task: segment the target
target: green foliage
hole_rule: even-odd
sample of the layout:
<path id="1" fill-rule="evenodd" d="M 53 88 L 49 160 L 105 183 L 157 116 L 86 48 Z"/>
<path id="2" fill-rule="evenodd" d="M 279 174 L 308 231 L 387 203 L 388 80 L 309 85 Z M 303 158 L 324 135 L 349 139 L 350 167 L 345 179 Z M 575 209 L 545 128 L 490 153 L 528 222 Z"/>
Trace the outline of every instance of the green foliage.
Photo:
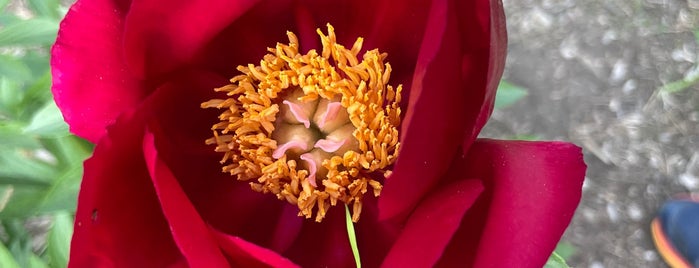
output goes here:
<path id="1" fill-rule="evenodd" d="M 20 268 L 19 264 L 17 263 L 12 255 L 8 249 L 1 243 L 0 244 L 0 267 L 15 268 Z"/>
<path id="2" fill-rule="evenodd" d="M 660 94 L 670 94 L 679 92 L 683 91 L 688 88 L 691 87 L 699 82 L 699 65 L 695 65 L 692 69 L 688 71 L 682 79 L 668 83 L 660 87 L 658 90 Z M 699 45 L 699 30 L 694 30 L 693 33 L 695 38 L 695 42 Z"/>
<path id="3" fill-rule="evenodd" d="M 565 260 L 569 258 L 575 253 L 575 249 L 570 243 L 564 242 L 560 242 L 557 246 L 555 250 L 550 257 L 544 267 L 545 268 L 570 268 L 570 267 Z"/>
<path id="4" fill-rule="evenodd" d="M 512 105 L 528 95 L 528 91 L 524 88 L 515 85 L 508 82 L 502 79 L 497 90 L 496 97 L 494 105 L 495 109 L 500 109 L 505 108 Z"/>
<path id="5" fill-rule="evenodd" d="M 50 90 L 51 76 L 49 65 L 49 47 L 55 40 L 59 22 L 65 9 L 59 0 L 25 0 L 23 7 L 15 1 L 0 0 L 0 56 L 0 234 L 0 267 L 66 267 L 73 224 L 73 216 L 77 201 L 77 193 L 82 176 L 82 162 L 92 153 L 92 144 L 70 134 L 61 114 L 53 101 Z M 21 8 L 29 8 L 22 11 L 22 16 L 17 15 Z M 38 226 L 29 231 L 26 226 Z"/>
<path id="6" fill-rule="evenodd" d="M 67 265 L 71 238 L 73 230 L 73 216 L 67 213 L 56 213 L 51 231 L 50 230 L 48 241 L 47 250 L 50 267 L 66 267 Z"/>
<path id="7" fill-rule="evenodd" d="M 699 66 L 694 66 L 693 69 L 688 72 L 682 79 L 668 83 L 664 85 L 658 89 L 661 94 L 670 94 L 680 92 L 698 83 L 699 81 Z"/>
<path id="8" fill-rule="evenodd" d="M 35 19 L 20 20 L 5 26 L 4 28 L 0 29 L 0 47 L 17 46 L 25 46 L 48 45 L 52 44 L 55 41 L 58 28 L 58 24 L 54 20 L 43 18 L 33 18 Z"/>
<path id="9" fill-rule="evenodd" d="M 567 264 L 565 260 L 560 255 L 555 252 L 553 252 L 549 259 L 546 263 L 544 267 L 545 268 L 571 268 Z"/>

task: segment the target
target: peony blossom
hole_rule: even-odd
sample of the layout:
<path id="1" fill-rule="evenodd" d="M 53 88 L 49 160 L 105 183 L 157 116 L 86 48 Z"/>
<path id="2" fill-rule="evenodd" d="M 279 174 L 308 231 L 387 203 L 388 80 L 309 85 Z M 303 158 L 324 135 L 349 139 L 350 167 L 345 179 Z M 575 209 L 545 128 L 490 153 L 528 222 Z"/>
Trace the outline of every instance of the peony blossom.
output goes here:
<path id="1" fill-rule="evenodd" d="M 567 226 L 578 203 L 585 167 L 579 147 L 567 143 L 506 141 L 476 138 L 492 111 L 496 88 L 503 70 L 506 51 L 504 15 L 500 1 L 389 1 L 77 0 L 62 23 L 51 58 L 54 97 L 73 133 L 97 144 L 92 157 L 85 162 L 69 262 L 70 267 L 355 267 L 345 223 L 345 203 L 352 210 L 361 262 L 366 267 L 494 267 L 542 267 Z M 333 66 L 317 67 L 312 79 L 333 77 L 336 86 L 353 79 L 349 70 L 335 76 L 319 75 L 354 65 L 322 53 L 333 26 L 333 43 L 347 47 L 348 58 L 371 54 L 371 64 L 388 82 L 376 84 L 377 78 L 360 78 L 374 97 L 354 100 L 360 90 L 304 89 L 299 85 L 264 87 L 272 82 L 253 72 L 275 62 L 279 45 L 299 48 L 281 69 L 289 72 L 301 57 L 317 52 L 315 59 Z M 267 183 L 275 171 L 293 169 L 300 175 L 274 177 L 285 184 Z M 329 164 L 334 156 L 345 157 L 349 153 L 359 160 L 336 167 Z M 233 110 L 256 103 L 264 103 L 265 114 L 255 107 L 239 112 Z M 361 189 L 330 178 L 341 173 Z M 307 133 L 311 129 L 320 136 L 308 141 L 295 133 Z M 333 106 L 347 116 L 328 120 Z M 300 190 L 316 194 L 310 204 Z M 247 147 L 255 136 L 263 146 Z M 256 136 L 230 135 L 254 131 Z M 270 168 L 271 163 L 282 163 L 281 169 Z M 333 182 L 343 189 L 332 193 Z"/>

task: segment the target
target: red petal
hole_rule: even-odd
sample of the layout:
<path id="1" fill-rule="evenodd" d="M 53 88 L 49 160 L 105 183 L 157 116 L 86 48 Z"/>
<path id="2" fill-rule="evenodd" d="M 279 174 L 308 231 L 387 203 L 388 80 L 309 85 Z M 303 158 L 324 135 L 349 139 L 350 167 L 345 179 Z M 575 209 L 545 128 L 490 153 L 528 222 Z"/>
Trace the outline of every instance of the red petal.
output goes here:
<path id="1" fill-rule="evenodd" d="M 144 129 L 141 120 L 132 113 L 127 113 L 119 119 L 104 138 L 97 144 L 92 158 L 85 162 L 85 172 L 81 187 L 71 248 L 70 267 L 161 267 L 186 264 L 173 239 L 152 185 L 141 149 L 142 138 Z"/>
<path id="2" fill-rule="evenodd" d="M 586 167 L 583 161 L 580 148 L 568 143 L 558 142 L 532 142 L 479 139 L 472 146 L 468 154 L 459 165 L 465 166 L 466 177 L 482 178 L 486 190 L 462 220 L 462 224 L 444 254 L 440 264 L 447 266 L 461 265 L 473 263 L 473 267 L 491 267 L 495 265 L 505 267 L 542 267 L 567 227 L 580 200 L 582 184 Z"/>
<path id="3" fill-rule="evenodd" d="M 155 147 L 154 136 L 147 130 L 143 143 L 143 151 L 150 176 L 161 204 L 163 212 L 169 224 L 169 228 L 179 249 L 187 260 L 190 267 L 224 267 L 228 266 L 228 262 L 221 252 L 215 239 L 179 185 L 176 179 L 168 168 L 159 157 Z"/>
<path id="4" fill-rule="evenodd" d="M 417 208 L 411 215 L 398 239 L 382 264 L 383 267 L 432 267 L 438 261 L 453 235 L 458 228 L 465 213 L 479 195 L 483 188 L 478 180 L 459 180 L 448 184 L 433 192 Z"/>
<path id="5" fill-rule="evenodd" d="M 127 17 L 124 41 L 126 59 L 133 72 L 140 77 L 153 78 L 177 68 L 191 60 L 197 52 L 221 31 L 255 4 L 256 0 L 242 0 L 238 1 L 222 0 L 197 1 L 183 0 L 171 0 L 166 2 L 154 0 L 147 0 L 133 2 Z M 237 40 L 245 36 L 235 36 Z M 234 68 L 236 64 L 232 64 L 229 68 Z"/>
<path id="6" fill-rule="evenodd" d="M 486 100 L 486 96 L 492 95 L 493 88 L 487 88 L 489 76 L 490 53 L 498 55 L 504 44 L 491 44 L 490 27 L 482 29 L 470 25 L 481 23 L 477 19 L 485 13 L 491 12 L 490 8 L 481 8 L 488 3 L 448 1 L 433 1 L 427 28 L 423 40 L 412 84 L 407 112 L 401 130 L 401 153 L 396 163 L 392 177 L 387 181 L 379 203 L 382 219 L 404 216 L 413 208 L 420 199 L 444 174 L 458 148 L 466 137 L 471 141 L 470 135 L 478 132 L 488 115 L 481 115 L 482 111 L 490 112 L 491 100 Z M 498 5 L 494 5 L 493 10 L 498 14 Z M 494 70 L 493 77 L 502 70 Z M 492 68 L 502 68 L 501 64 Z M 491 27 L 500 25 L 494 22 Z M 491 48 L 499 52 L 491 52 Z"/>
<path id="7" fill-rule="evenodd" d="M 389 54 L 388 61 L 392 64 L 393 70 L 391 84 L 402 84 L 408 89 L 415 65 L 415 60 L 423 33 L 429 5 L 429 1 L 419 0 L 408 1 L 392 0 L 375 1 L 371 3 L 356 1 L 341 0 L 339 1 L 268 1 L 260 2 L 219 34 L 202 52 L 200 59 L 206 67 L 231 77 L 236 74 L 234 67 L 241 64 L 257 63 L 266 52 L 265 48 L 274 46 L 278 42 L 287 43 L 286 31 L 293 31 L 299 37 L 301 52 L 320 47 L 320 42 L 315 29 L 326 31 L 326 23 L 330 23 L 335 27 L 339 42 L 344 45 L 350 47 L 358 37 L 364 37 L 364 50 L 377 48 Z"/>
<path id="8" fill-rule="evenodd" d="M 220 232 L 214 231 L 223 251 L 227 253 L 235 267 L 300 267 L 287 259 L 281 256 L 275 252 L 244 240 L 238 237 L 228 235 Z"/>
<path id="9" fill-rule="evenodd" d="M 152 105 L 147 112 L 150 116 L 148 126 L 155 136 L 155 144 L 160 158 L 169 168 L 203 220 L 209 225 L 223 232 L 240 237 L 252 243 L 277 251 L 284 251 L 299 233 L 302 219 L 293 214 L 286 213 L 288 204 L 279 200 L 273 195 L 254 192 L 247 183 L 238 181 L 227 173 L 221 172 L 221 153 L 216 153 L 213 146 L 207 145 L 203 142 L 212 136 L 211 126 L 218 121 L 216 116 L 222 111 L 214 109 L 201 109 L 199 104 L 217 96 L 213 92 L 213 88 L 227 83 L 225 79 L 208 74 L 198 73 L 181 73 L 171 82 L 163 86 L 151 96 Z"/>
<path id="10" fill-rule="evenodd" d="M 68 13 L 61 25 L 56 42 L 52 49 L 51 61 L 53 80 L 52 90 L 56 101 L 73 133 L 95 143 L 106 133 L 106 126 L 114 122 L 117 116 L 125 109 L 139 103 L 147 91 L 130 73 L 122 58 L 122 37 L 123 21 L 130 1 L 96 0 L 98 1 L 77 1 Z"/>
<path id="11" fill-rule="evenodd" d="M 322 223 L 317 223 L 311 220 L 304 220 L 300 234 L 295 242 L 284 255 L 287 256 L 303 267 L 355 267 L 354 260 L 347 235 L 345 221 L 345 213 L 342 203 L 337 206 L 330 209 Z"/>
<path id="12" fill-rule="evenodd" d="M 481 108 L 472 131 L 468 133 L 465 139 L 467 143 L 463 147 L 468 148 L 471 142 L 476 139 L 482 128 L 487 122 L 493 110 L 495 97 L 498 85 L 501 77 L 504 70 L 507 51 L 507 40 L 505 16 L 501 0 L 489 0 L 490 4 L 484 1 L 480 1 L 475 3 L 479 11 L 479 24 L 474 24 L 469 21 L 461 21 L 463 27 L 468 28 L 472 28 L 480 26 L 480 30 L 486 32 L 490 32 L 490 48 L 487 76 L 486 90 Z M 464 62 L 463 72 L 465 73 L 474 68 L 483 68 L 479 65 L 474 65 L 475 62 Z M 468 36 L 462 36 L 462 39 L 468 40 Z M 490 7 L 490 12 L 487 11 Z"/>

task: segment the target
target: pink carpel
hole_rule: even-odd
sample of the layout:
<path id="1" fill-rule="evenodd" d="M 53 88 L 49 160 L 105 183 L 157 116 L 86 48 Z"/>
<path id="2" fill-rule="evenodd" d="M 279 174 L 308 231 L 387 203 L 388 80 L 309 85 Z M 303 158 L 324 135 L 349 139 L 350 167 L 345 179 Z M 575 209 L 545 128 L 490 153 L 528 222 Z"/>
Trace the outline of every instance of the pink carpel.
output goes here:
<path id="1" fill-rule="evenodd" d="M 322 115 L 320 119 L 322 119 L 315 123 L 317 123 L 318 127 L 322 129 L 325 125 L 327 123 L 335 119 L 337 116 L 339 112 L 342 107 L 340 103 L 338 102 L 329 102 L 326 107 L 325 111 Z"/>
<path id="2" fill-rule="evenodd" d="M 312 154 L 309 153 L 305 153 L 300 156 L 300 158 L 308 163 L 308 167 L 309 175 L 307 179 L 312 186 L 317 187 L 316 180 L 317 166 Z"/>
<path id="3" fill-rule="evenodd" d="M 290 111 L 294 117 L 297 121 L 303 123 L 303 125 L 307 128 L 311 127 L 310 126 L 310 122 L 309 115 L 305 113 L 304 109 L 298 104 L 291 102 L 285 99 L 282 103 L 287 105 L 288 106 Z"/>
<path id="4" fill-rule="evenodd" d="M 333 153 L 335 152 L 344 145 L 347 141 L 347 139 L 344 139 L 339 141 L 328 139 L 320 139 L 315 143 L 314 148 L 318 148 L 324 151 L 329 153 Z"/>
<path id="5" fill-rule="evenodd" d="M 287 150 L 295 148 L 302 150 L 307 150 L 308 144 L 300 140 L 292 139 L 292 140 L 277 147 L 272 154 L 273 158 L 277 159 L 281 158 L 285 154 Z"/>

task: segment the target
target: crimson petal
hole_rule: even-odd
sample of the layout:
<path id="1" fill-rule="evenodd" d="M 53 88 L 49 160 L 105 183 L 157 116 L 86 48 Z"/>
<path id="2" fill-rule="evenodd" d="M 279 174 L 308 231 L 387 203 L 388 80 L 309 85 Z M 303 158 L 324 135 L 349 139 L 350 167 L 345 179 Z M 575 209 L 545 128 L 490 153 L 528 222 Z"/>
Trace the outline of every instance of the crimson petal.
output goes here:
<path id="1" fill-rule="evenodd" d="M 210 128 L 216 121 L 216 116 L 220 111 L 213 109 L 201 109 L 199 104 L 213 97 L 213 88 L 226 83 L 225 79 L 209 73 L 193 71 L 178 73 L 177 78 L 163 85 L 148 98 L 148 106 L 145 110 L 148 114 L 148 129 L 153 132 L 155 143 L 159 156 L 173 174 L 186 196 L 202 219 L 210 226 L 222 232 L 231 234 L 266 248 L 281 252 L 287 249 L 298 234 L 303 220 L 296 216 L 298 209 L 284 202 L 280 202 L 276 197 L 252 191 L 247 183 L 238 181 L 227 173 L 221 172 L 221 154 L 214 151 L 212 147 L 203 142 L 212 135 Z"/>
<path id="2" fill-rule="evenodd" d="M 79 196 L 69 263 L 69 267 L 147 267 L 186 266 L 186 262 L 180 253 L 170 233 L 168 224 L 163 214 L 150 178 L 141 149 L 142 137 L 145 130 L 130 111 L 121 116 L 107 134 L 96 146 L 93 156 L 85 162 L 85 172 Z"/>
<path id="3" fill-rule="evenodd" d="M 238 1 L 222 0 L 197 1 L 183 0 L 170 0 L 165 3 L 161 1 L 144 0 L 133 2 L 127 17 L 124 38 L 125 54 L 127 62 L 135 74 L 140 77 L 155 77 L 173 70 L 192 59 L 212 38 L 237 18 L 243 14 L 257 2 L 256 0 L 242 0 Z"/>
<path id="4" fill-rule="evenodd" d="M 473 140 L 472 135 L 480 130 L 491 110 L 493 88 L 486 88 L 492 79 L 498 79 L 501 71 L 495 70 L 493 75 L 488 78 L 489 68 L 502 68 L 500 61 L 504 61 L 504 54 L 499 54 L 505 44 L 491 44 L 491 27 L 499 27 L 503 19 L 500 5 L 484 1 L 469 2 L 444 0 L 433 2 L 415 71 L 406 115 L 401 130 L 401 154 L 396 162 L 392 178 L 387 180 L 379 204 L 382 219 L 404 217 L 445 173 L 454 155 L 466 136 L 469 143 Z M 478 19 L 483 16 L 483 12 L 494 15 L 497 22 L 489 23 L 484 29 Z M 491 53 L 497 55 L 498 65 L 489 66 Z M 505 41 L 502 37 L 493 40 Z M 495 34 L 504 34 L 501 30 Z M 488 115 L 481 115 L 485 111 Z"/>
<path id="5" fill-rule="evenodd" d="M 215 239 L 185 194 L 170 170 L 159 157 L 155 146 L 154 135 L 147 130 L 143 143 L 143 152 L 150 176 L 161 204 L 163 212 L 167 220 L 174 239 L 180 250 L 187 260 L 190 267 L 224 267 L 228 265 L 226 258 L 222 255 Z"/>
<path id="6" fill-rule="evenodd" d="M 487 122 L 493 110 L 495 97 L 498 85 L 504 69 L 507 52 L 507 39 L 504 9 L 500 0 L 490 1 L 490 4 L 483 1 L 475 2 L 476 8 L 480 10 L 478 18 L 479 23 L 475 24 L 467 20 L 463 20 L 464 17 L 458 17 L 462 28 L 475 30 L 478 29 L 485 32 L 490 32 L 490 48 L 485 89 L 484 99 L 480 108 L 480 112 L 475 120 L 474 126 L 471 132 L 466 134 L 464 148 L 468 148 L 471 142 L 476 139 L 480 131 Z M 475 62 L 470 62 L 464 61 L 462 69 L 465 77 L 471 69 L 480 69 L 484 66 L 479 65 Z M 464 34 L 461 40 L 469 40 L 469 36 Z M 464 2 L 456 2 L 460 4 L 464 4 Z"/>
<path id="7" fill-rule="evenodd" d="M 444 185 L 434 192 L 417 207 L 416 211 L 412 213 L 399 237 L 381 266 L 385 267 L 432 267 L 438 261 L 453 235 L 458 228 L 464 214 L 473 203 L 479 195 L 483 188 L 479 181 L 472 179 L 468 180 L 460 180 Z"/>
<path id="8" fill-rule="evenodd" d="M 216 236 L 223 251 L 227 253 L 233 263 L 237 267 L 300 267 L 287 259 L 279 255 L 275 252 L 244 240 L 238 237 L 229 235 L 218 231 L 212 230 Z"/>
<path id="9" fill-rule="evenodd" d="M 586 167 L 582 158 L 581 149 L 569 143 L 557 142 L 533 142 L 478 139 L 459 165 L 465 166 L 466 177 L 481 178 L 486 190 L 462 220 L 462 225 L 442 257 L 440 265 L 451 266 L 457 264 L 472 263 L 474 267 L 491 267 L 495 264 L 504 267 L 542 267 L 553 250 L 570 221 L 581 197 L 581 189 Z"/>
<path id="10" fill-rule="evenodd" d="M 97 1 L 79 1 L 74 4 L 61 24 L 56 41 L 51 53 L 51 61 L 53 80 L 52 93 L 73 133 L 95 143 L 106 133 L 106 126 L 112 123 L 123 110 L 136 104 L 147 94 L 147 90 L 131 75 L 122 58 L 122 32 L 124 25 L 124 17 L 130 1 L 95 0 Z"/>

